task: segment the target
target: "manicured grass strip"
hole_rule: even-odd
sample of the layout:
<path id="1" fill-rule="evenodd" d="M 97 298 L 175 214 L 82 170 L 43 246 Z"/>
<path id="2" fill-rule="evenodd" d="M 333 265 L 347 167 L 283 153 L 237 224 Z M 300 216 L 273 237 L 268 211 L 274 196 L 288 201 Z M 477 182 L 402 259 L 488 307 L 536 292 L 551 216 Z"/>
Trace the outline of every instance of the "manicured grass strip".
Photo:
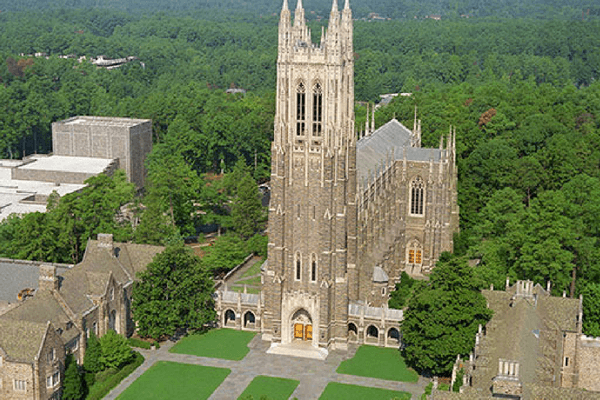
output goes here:
<path id="1" fill-rule="evenodd" d="M 233 360 L 240 360 L 244 358 L 249 351 L 248 344 L 256 334 L 255 332 L 241 331 L 229 329 L 214 329 L 202 334 L 191 335 L 184 338 L 171 348 L 170 352 L 174 353 L 185 354 L 214 358 Z"/>
<path id="2" fill-rule="evenodd" d="M 407 382 L 417 382 L 418 378 L 418 374 L 413 370 L 408 368 L 400 354 L 398 349 L 376 347 L 363 345 L 357 351 L 353 358 L 342 362 L 337 370 L 338 373 L 376 378 L 380 379 Z"/>
<path id="3" fill-rule="evenodd" d="M 264 261 L 262 258 L 255 263 L 247 270 L 242 274 L 242 278 L 247 277 L 254 275 L 260 274 L 260 268 Z"/>
<path id="4" fill-rule="evenodd" d="M 260 275 L 259 277 L 247 278 L 241 279 L 236 281 L 235 284 L 238 285 L 245 285 L 243 284 L 249 285 L 260 286 L 261 282 L 261 280 Z"/>
<path id="5" fill-rule="evenodd" d="M 287 400 L 295 390 L 299 383 L 299 381 L 295 380 L 264 376 L 256 376 L 246 388 L 242 394 L 238 399 L 243 399 L 249 396 L 257 400 L 265 396 L 269 399 L 276 400 Z"/>
<path id="6" fill-rule="evenodd" d="M 123 380 L 128 376 L 144 362 L 144 358 L 139 352 L 134 352 L 135 356 L 134 360 L 113 375 L 110 376 L 105 380 L 101 382 L 97 382 L 90 387 L 86 400 L 98 400 L 103 398 L 107 394 Z"/>
<path id="7" fill-rule="evenodd" d="M 395 399 L 408 400 L 411 398 L 411 394 L 406 392 L 360 386 L 356 385 L 345 384 L 334 382 L 330 382 L 321 395 L 319 399 L 328 400 L 362 400 L 366 399 L 371 400 L 386 400 Z"/>
<path id="8" fill-rule="evenodd" d="M 117 399 L 122 400 L 159 400 L 168 399 L 187 400 L 208 399 L 229 374 L 231 370 L 223 368 L 217 368 L 163 361 L 159 361 L 151 367 L 125 390 Z"/>
<path id="9" fill-rule="evenodd" d="M 245 291 L 244 290 L 243 286 L 230 286 L 229 285 L 228 290 L 231 291 L 238 293 L 242 293 Z M 260 289 L 255 287 L 247 287 L 247 288 L 246 292 L 250 294 L 258 294 L 260 293 Z"/>

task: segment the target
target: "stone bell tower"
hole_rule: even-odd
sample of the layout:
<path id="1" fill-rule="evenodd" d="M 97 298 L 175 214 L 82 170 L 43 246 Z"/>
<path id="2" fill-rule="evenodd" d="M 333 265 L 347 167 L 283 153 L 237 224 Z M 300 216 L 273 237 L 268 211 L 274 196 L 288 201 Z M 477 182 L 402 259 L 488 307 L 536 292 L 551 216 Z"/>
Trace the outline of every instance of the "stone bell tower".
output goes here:
<path id="1" fill-rule="evenodd" d="M 284 1 L 280 19 L 277 71 L 277 99 L 272 148 L 271 197 L 269 212 L 269 241 L 267 265 L 263 272 L 263 338 L 272 341 L 275 346 L 293 342 L 322 349 L 347 349 L 348 298 L 355 298 L 358 289 L 356 267 L 356 138 L 354 134 L 353 30 L 351 9 L 347 0 L 341 13 L 334 0 L 327 30 L 323 29 L 319 43 L 312 43 L 310 31 L 306 24 L 302 0 L 298 0 L 292 24 L 287 0 Z"/>

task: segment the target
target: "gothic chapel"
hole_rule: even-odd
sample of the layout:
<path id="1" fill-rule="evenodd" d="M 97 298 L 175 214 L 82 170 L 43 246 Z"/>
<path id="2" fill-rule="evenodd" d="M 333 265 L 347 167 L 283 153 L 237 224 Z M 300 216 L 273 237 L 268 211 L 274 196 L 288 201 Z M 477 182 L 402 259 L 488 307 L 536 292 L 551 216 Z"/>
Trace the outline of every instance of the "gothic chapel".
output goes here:
<path id="1" fill-rule="evenodd" d="M 279 25 L 277 73 L 277 98 L 272 158 L 268 258 L 262 268 L 262 290 L 260 294 L 236 293 L 226 289 L 218 291 L 217 308 L 222 326 L 260 331 L 264 340 L 272 341 L 271 352 L 296 353 L 284 349 L 304 345 L 319 358 L 325 358 L 330 349 L 346 349 L 349 342 L 366 343 L 384 346 L 397 346 L 402 310 L 387 309 L 388 295 L 404 271 L 412 275 L 428 274 L 442 251 L 452 251 L 453 235 L 458 229 L 458 210 L 456 194 L 455 134 L 451 131 L 437 149 L 422 148 L 420 122 L 416 118 L 412 132 L 394 119 L 376 130 L 367 121 L 366 134 L 357 135 L 354 118 L 354 65 L 352 13 L 347 0 L 341 13 L 334 0 L 327 29 L 322 32 L 320 43 L 312 43 L 301 0 L 297 4 L 292 23 L 288 2 L 284 0 Z"/>

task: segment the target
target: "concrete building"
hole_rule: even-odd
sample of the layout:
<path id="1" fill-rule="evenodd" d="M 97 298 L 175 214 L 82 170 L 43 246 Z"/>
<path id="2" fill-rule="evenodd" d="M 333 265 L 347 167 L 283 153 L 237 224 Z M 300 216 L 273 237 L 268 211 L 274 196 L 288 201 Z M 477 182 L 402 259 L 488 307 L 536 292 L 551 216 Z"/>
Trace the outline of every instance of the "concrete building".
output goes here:
<path id="1" fill-rule="evenodd" d="M 354 116 L 353 22 L 348 0 L 341 12 L 334 0 L 327 31 L 323 30 L 320 43 L 312 43 L 301 0 L 297 4 L 293 25 L 287 0 L 284 1 L 279 24 L 277 74 L 277 98 L 272 158 L 268 258 L 262 269 L 262 291 L 260 295 L 241 294 L 220 290 L 218 296 L 217 309 L 221 325 L 260 331 L 264 340 L 272 341 L 270 352 L 324 358 L 330 349 L 346 349 L 350 341 L 383 346 L 397 344 L 402 311 L 387 309 L 388 295 L 398 281 L 403 270 L 414 276 L 428 273 L 443 251 L 451 251 L 453 234 L 458 230 L 458 209 L 456 195 L 455 135 L 452 131 L 437 149 L 422 149 L 420 122 L 416 118 L 412 132 L 394 119 L 376 130 L 373 118 L 367 120 L 364 134 L 357 134 Z"/>
<path id="2" fill-rule="evenodd" d="M 146 173 L 144 164 L 147 154 L 152 150 L 152 124 L 150 120 L 123 118 L 78 116 L 69 119 L 53 123 L 52 128 L 53 154 L 57 156 L 86 157 L 93 158 L 118 159 L 120 168 L 124 169 L 130 182 L 135 183 L 138 188 L 144 187 Z"/>

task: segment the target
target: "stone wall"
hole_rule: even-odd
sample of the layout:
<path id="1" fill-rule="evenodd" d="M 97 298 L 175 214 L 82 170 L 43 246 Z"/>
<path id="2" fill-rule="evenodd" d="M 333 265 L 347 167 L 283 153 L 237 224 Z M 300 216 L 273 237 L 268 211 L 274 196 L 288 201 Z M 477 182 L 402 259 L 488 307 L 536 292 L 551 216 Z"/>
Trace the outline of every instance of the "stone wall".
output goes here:
<path id="1" fill-rule="evenodd" d="M 577 387 L 584 389 L 594 391 L 600 391 L 600 363 L 600 338 L 591 338 L 583 335 L 579 338 L 578 345 L 579 383 Z"/>

